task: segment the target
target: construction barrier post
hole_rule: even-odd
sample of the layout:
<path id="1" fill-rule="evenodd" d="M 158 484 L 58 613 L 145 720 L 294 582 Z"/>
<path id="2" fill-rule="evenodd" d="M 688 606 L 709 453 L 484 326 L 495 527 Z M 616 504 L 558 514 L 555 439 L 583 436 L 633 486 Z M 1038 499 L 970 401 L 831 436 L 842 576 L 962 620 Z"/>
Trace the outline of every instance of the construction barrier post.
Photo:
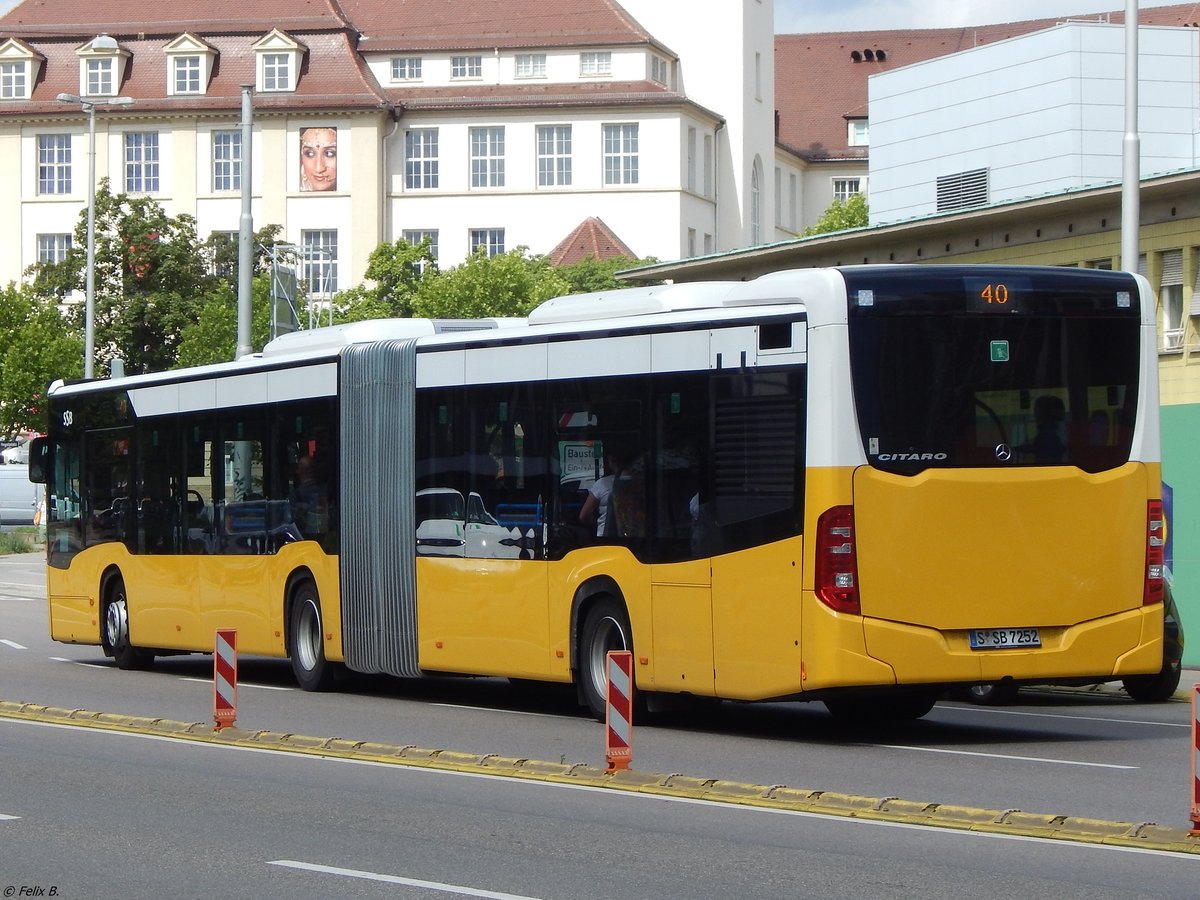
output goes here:
<path id="1" fill-rule="evenodd" d="M 1198 718 L 1200 707 L 1200 684 L 1195 684 L 1193 688 L 1192 697 L 1192 727 L 1191 732 L 1192 742 L 1191 767 L 1192 784 L 1191 817 L 1192 827 L 1190 833 L 1195 836 L 1200 836 L 1200 770 L 1197 765 L 1200 760 L 1200 722 Z"/>
<path id="2" fill-rule="evenodd" d="M 232 726 L 236 720 L 237 698 L 237 670 L 236 629 L 218 629 L 215 634 L 214 653 L 214 712 L 215 726 L 217 730 Z"/>
<path id="3" fill-rule="evenodd" d="M 632 756 L 632 710 L 633 674 L 632 653 L 628 651 L 609 651 L 606 657 L 607 691 L 606 716 L 606 758 L 609 772 L 628 769 Z"/>

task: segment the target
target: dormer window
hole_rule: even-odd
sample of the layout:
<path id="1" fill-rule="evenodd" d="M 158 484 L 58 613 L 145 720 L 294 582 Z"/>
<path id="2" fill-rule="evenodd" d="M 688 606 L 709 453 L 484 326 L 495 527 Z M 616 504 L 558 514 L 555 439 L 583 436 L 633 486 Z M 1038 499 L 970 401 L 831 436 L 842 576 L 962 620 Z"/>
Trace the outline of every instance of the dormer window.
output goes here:
<path id="1" fill-rule="evenodd" d="M 206 93 L 216 55 L 216 51 L 209 45 L 194 35 L 185 33 L 166 46 L 165 50 L 168 60 L 168 77 L 167 92 L 169 96 L 202 95 Z"/>
<path id="2" fill-rule="evenodd" d="M 257 90 L 261 92 L 291 92 L 296 90 L 301 61 L 306 48 L 284 33 L 276 29 L 254 45 L 257 57 Z"/>
<path id="3" fill-rule="evenodd" d="M 858 119 L 848 119 L 848 146 L 869 146 L 869 124 L 867 119 L 860 118 Z"/>
<path id="4" fill-rule="evenodd" d="M 580 54 L 580 75 L 586 77 L 611 76 L 612 55 L 610 51 L 587 51 Z"/>
<path id="5" fill-rule="evenodd" d="M 9 39 L 0 45 L 0 100 L 30 100 L 32 87 L 38 76 L 44 57 L 23 42 L 15 39 Z"/>
<path id="6" fill-rule="evenodd" d="M 668 61 L 656 55 L 651 55 L 651 79 L 656 82 L 665 86 L 670 86 L 670 65 Z"/>
<path id="7" fill-rule="evenodd" d="M 482 56 L 454 56 L 451 60 L 451 79 L 477 79 L 482 77 Z"/>
<path id="8" fill-rule="evenodd" d="M 75 51 L 81 60 L 80 84 L 80 94 L 85 97 L 111 97 L 117 95 L 124 73 L 125 66 L 129 55 L 126 51 L 121 50 L 115 39 L 103 33 Z"/>

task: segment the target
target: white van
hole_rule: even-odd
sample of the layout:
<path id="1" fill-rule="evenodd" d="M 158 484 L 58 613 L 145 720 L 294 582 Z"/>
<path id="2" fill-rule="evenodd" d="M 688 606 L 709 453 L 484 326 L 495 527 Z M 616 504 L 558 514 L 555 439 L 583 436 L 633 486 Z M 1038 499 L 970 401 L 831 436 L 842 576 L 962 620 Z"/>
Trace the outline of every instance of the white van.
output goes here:
<path id="1" fill-rule="evenodd" d="M 28 478 L 29 470 L 27 465 L 0 465 L 0 525 L 32 525 L 37 504 L 44 486 L 31 483 Z"/>

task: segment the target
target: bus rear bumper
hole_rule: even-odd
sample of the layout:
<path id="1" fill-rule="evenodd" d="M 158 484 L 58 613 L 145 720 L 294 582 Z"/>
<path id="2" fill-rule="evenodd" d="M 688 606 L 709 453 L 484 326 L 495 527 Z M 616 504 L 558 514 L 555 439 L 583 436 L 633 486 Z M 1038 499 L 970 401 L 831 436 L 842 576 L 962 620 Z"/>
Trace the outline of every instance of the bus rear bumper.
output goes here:
<path id="1" fill-rule="evenodd" d="M 1040 627 L 1040 648 L 972 650 L 967 629 L 947 631 L 873 619 L 863 620 L 864 635 L 869 655 L 892 666 L 898 684 L 965 683 L 995 682 L 1007 678 L 1026 683 L 1040 680 L 1082 678 L 1119 678 L 1129 675 L 1158 673 L 1163 663 L 1163 607 L 1159 604 L 1064 627 Z"/>

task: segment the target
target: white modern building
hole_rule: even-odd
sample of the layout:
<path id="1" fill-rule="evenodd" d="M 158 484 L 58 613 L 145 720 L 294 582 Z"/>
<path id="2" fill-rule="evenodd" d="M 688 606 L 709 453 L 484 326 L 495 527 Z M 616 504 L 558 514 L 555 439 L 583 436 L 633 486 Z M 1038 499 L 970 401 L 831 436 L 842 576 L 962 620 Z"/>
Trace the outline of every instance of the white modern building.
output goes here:
<path id="1" fill-rule="evenodd" d="M 1123 25 L 1070 21 L 1051 28 L 872 75 L 869 80 L 871 150 L 869 200 L 872 225 L 1055 193 L 1120 180 L 1125 122 L 1125 30 Z M 1196 143 L 1200 128 L 1200 31 L 1194 28 L 1142 27 L 1138 30 L 1138 125 L 1142 176 L 1193 168 L 1198 162 Z"/>

